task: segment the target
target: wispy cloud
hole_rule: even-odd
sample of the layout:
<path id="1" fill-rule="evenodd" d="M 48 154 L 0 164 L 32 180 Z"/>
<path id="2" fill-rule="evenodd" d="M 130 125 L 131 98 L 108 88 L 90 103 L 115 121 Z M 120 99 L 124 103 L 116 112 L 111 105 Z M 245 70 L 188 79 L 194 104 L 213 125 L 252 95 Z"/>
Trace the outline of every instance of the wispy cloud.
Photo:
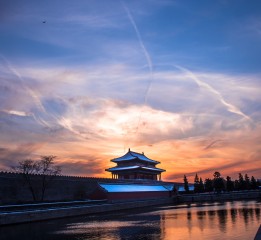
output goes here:
<path id="1" fill-rule="evenodd" d="M 27 143 L 25 144 L 21 144 L 14 147 L 4 147 L 0 148 L 0 169 L 10 171 L 12 166 L 16 166 L 18 162 L 26 159 L 35 158 L 35 152 L 41 148 L 42 146 L 42 144 L 38 143 Z"/>
<path id="2" fill-rule="evenodd" d="M 213 147 L 216 143 L 224 141 L 222 140 L 218 140 L 220 139 L 216 140 L 213 141 L 204 148 L 206 150 Z"/>
<path id="3" fill-rule="evenodd" d="M 203 88 L 207 90 L 211 93 L 215 95 L 219 100 L 227 109 L 227 110 L 231 112 L 242 116 L 248 120 L 251 120 L 251 118 L 242 112 L 240 109 L 233 105 L 227 102 L 223 97 L 220 92 L 219 92 L 208 84 L 200 80 L 194 73 L 187 69 L 183 67 L 176 65 L 174 66 L 176 67 L 188 74 L 188 76 L 192 78 L 198 85 L 198 86 Z"/>
<path id="4" fill-rule="evenodd" d="M 42 104 L 40 99 L 35 92 L 26 85 L 24 80 L 20 74 L 11 64 L 1 53 L 0 55 L 5 62 L 7 67 L 20 81 L 25 90 L 28 92 L 34 101 L 36 105 L 41 111 L 45 112 L 45 110 Z"/>
<path id="5" fill-rule="evenodd" d="M 15 115 L 23 117 L 32 116 L 30 113 L 23 112 L 23 111 L 12 110 L 8 110 L 2 109 L 4 110 L 0 110 L 1 111 L 8 114 Z"/>
<path id="6" fill-rule="evenodd" d="M 51 67 L 51 71 L 56 73 L 52 84 L 48 66 L 38 71 L 42 74 L 37 74 L 36 68 L 31 70 L 22 70 L 26 80 L 31 74 L 43 94 L 42 103 L 48 113 L 40 112 L 38 108 L 25 107 L 30 101 L 23 105 L 24 109 L 31 109 L 27 112 L 16 107 L 18 102 L 12 102 L 5 114 L 16 113 L 12 116 L 36 114 L 41 114 L 41 118 L 48 122 L 51 128 L 37 130 L 41 137 L 37 137 L 37 134 L 28 135 L 26 127 L 29 123 L 32 129 L 37 129 L 37 125 L 30 122 L 33 116 L 23 117 L 25 124 L 17 125 L 19 119 L 11 119 L 5 122 L 8 116 L 0 118 L 3 128 L 0 127 L 1 137 L 5 142 L 12 145 L 11 135 L 15 134 L 25 143 L 33 140 L 40 145 L 31 151 L 43 155 L 50 152 L 60 157 L 66 164 L 68 154 L 65 149 L 70 149 L 71 154 L 87 151 L 92 155 L 101 152 L 97 157 L 97 176 L 105 176 L 101 169 L 110 163 L 109 159 L 124 153 L 126 146 L 138 151 L 145 151 L 154 158 L 162 162 L 162 167 L 168 170 L 164 176 L 168 179 L 178 179 L 184 172 L 192 175 L 197 171 L 203 176 L 207 176 L 207 171 L 214 170 L 217 163 L 225 167 L 221 169 L 224 174 L 234 171 L 237 175 L 238 168 L 243 167 L 248 169 L 244 162 L 253 159 L 259 140 L 258 121 L 253 127 L 250 121 L 239 121 L 240 114 L 231 115 L 220 112 L 220 102 L 211 100 L 216 98 L 216 94 L 209 95 L 208 91 L 202 92 L 191 80 L 191 76 L 182 71 L 155 71 L 155 78 L 161 80 L 153 82 L 151 89 L 150 104 L 144 107 L 142 99 L 138 102 L 132 100 L 133 93 L 141 94 L 148 79 L 147 74 L 136 69 L 125 67 L 117 68 L 117 72 L 113 66 L 97 66 L 86 69 L 81 69 L 77 72 L 71 72 L 64 85 L 63 76 L 63 69 Z M 243 99 L 250 98 L 252 102 L 260 102 L 260 97 L 256 92 L 259 84 L 255 77 L 247 75 L 241 78 L 240 83 L 234 88 L 233 101 L 240 105 Z M 218 86 L 219 92 L 224 92 L 230 84 L 234 85 L 239 80 L 235 76 L 206 73 L 200 72 L 199 76 L 210 81 L 223 78 Z M 142 110 L 143 116 L 139 123 L 141 130 L 137 135 L 135 130 L 139 120 L 139 114 Z M 76 158 L 73 160 L 87 166 L 90 159 L 82 160 Z M 249 109 L 249 113 L 257 111 L 251 105 Z M 239 155 L 243 159 L 242 163 L 232 165 L 238 162 Z M 102 86 L 99 91 L 93 90 L 95 86 Z M 104 72 L 110 73 L 108 78 L 104 76 Z M 227 82 L 226 88 L 222 85 L 222 81 Z M 221 139 L 225 139 L 226 144 L 221 144 Z M 198 108 L 205 105 L 204 111 Z M 242 79 L 249 79 L 246 84 Z M 175 173 L 172 174 L 171 168 L 175 169 Z M 77 91 L 81 87 L 85 91 Z M 253 120 L 261 119 L 261 115 Z M 242 138 L 242 143 L 236 140 Z M 4 166 L 7 161 L 2 161 Z M 14 97 L 10 94 L 10 100 Z M 245 143 L 248 147 L 242 147 Z M 251 151 L 252 157 L 248 156 Z M 95 175 L 94 171 L 89 173 Z M 75 167 L 75 172 L 79 171 Z M 191 168 L 196 170 L 191 172 Z"/>
<path id="7" fill-rule="evenodd" d="M 40 98 L 35 91 L 34 91 L 29 87 L 27 86 L 25 81 L 18 71 L 12 65 L 1 53 L 0 55 L 1 57 L 4 61 L 7 68 L 17 79 L 19 79 L 20 82 L 22 86 L 25 90 L 31 97 L 32 100 L 37 108 L 42 112 L 46 114 L 48 114 L 47 113 L 42 103 Z M 49 127 L 51 127 L 50 126 L 47 121 L 46 121 L 36 114 L 30 114 L 37 122 L 44 126 Z M 22 112 L 16 111 L 9 111 L 10 114 L 12 114 L 16 113 L 16 115 L 19 115 L 20 112 L 20 117 Z"/>

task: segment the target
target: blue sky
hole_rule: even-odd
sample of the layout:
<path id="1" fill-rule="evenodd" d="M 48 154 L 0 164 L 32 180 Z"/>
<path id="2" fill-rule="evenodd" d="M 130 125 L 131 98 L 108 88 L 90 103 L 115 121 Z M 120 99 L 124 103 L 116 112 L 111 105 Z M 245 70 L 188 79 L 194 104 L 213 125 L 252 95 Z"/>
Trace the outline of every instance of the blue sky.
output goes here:
<path id="1" fill-rule="evenodd" d="M 1 169 L 7 169 L 22 158 L 36 158 L 42 155 L 56 155 L 65 173 L 74 175 L 105 176 L 104 169 L 111 166 L 109 160 L 122 154 L 130 147 L 134 150 L 147 153 L 148 157 L 159 160 L 166 169 L 165 179 L 176 180 L 184 175 L 193 176 L 197 172 L 210 177 L 215 170 L 236 177 L 239 172 L 245 172 L 260 177 L 261 137 L 260 131 L 261 109 L 260 79 L 261 73 L 261 1 L 228 0 L 212 1 L 170 1 L 166 0 L 126 1 L 11 1 L 3 0 L 0 4 L 0 150 L 1 156 L 0 163 Z"/>

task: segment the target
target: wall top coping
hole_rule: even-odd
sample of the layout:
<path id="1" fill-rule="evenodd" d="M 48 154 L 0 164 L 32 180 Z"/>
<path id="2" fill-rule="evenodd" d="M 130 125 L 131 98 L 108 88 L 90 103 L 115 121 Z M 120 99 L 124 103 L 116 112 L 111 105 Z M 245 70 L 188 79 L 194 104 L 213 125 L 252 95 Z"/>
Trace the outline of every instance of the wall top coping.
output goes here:
<path id="1" fill-rule="evenodd" d="M 121 180 L 109 178 L 97 177 L 78 176 L 60 175 L 56 175 L 55 178 L 60 179 L 68 179 L 74 180 L 78 179 L 87 180 L 106 181 L 117 182 L 131 182 L 150 183 L 156 183 L 156 182 L 160 183 L 160 181 L 147 180 L 135 180 L 131 179 Z M 23 176 L 23 173 L 12 172 L 4 171 L 0 171 L 0 177 L 3 176 L 8 176 L 12 177 Z M 35 176 L 43 176 L 43 174 L 30 174 L 28 175 Z M 163 183 L 173 183 L 174 185 L 174 182 L 167 182 L 161 181 Z M 46 176 L 50 176 L 52 175 L 48 175 Z"/>

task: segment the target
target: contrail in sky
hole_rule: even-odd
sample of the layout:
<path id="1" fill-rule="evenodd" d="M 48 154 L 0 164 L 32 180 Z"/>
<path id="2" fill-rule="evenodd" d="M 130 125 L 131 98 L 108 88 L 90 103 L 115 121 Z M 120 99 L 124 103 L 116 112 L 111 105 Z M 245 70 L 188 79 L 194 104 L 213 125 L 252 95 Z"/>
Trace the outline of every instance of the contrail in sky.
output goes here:
<path id="1" fill-rule="evenodd" d="M 215 95 L 216 95 L 219 100 L 227 109 L 229 111 L 238 115 L 242 116 L 248 120 L 252 121 L 250 117 L 243 113 L 240 109 L 233 105 L 227 102 L 223 97 L 220 92 L 219 92 L 211 86 L 208 84 L 199 79 L 194 73 L 187 69 L 183 67 L 176 65 L 173 66 L 184 72 L 196 82 L 198 86 L 204 88 Z"/>
<path id="2" fill-rule="evenodd" d="M 146 106 L 149 93 L 150 90 L 153 77 L 153 66 L 151 58 L 144 44 L 139 30 L 128 8 L 124 3 L 122 0 L 123 9 L 124 8 L 127 14 L 129 20 L 134 29 L 139 43 L 143 53 L 146 59 L 149 69 L 150 73 L 150 77 L 147 88 L 145 92 L 144 99 L 144 106 L 145 104 Z M 137 134 L 139 130 L 140 124 L 142 117 L 142 109 L 139 116 L 138 123 L 136 129 L 135 134 Z M 124 148 L 125 150 L 125 145 Z"/>
<path id="3" fill-rule="evenodd" d="M 129 10 L 126 5 L 125 5 L 123 1 L 122 4 L 132 25 L 134 29 L 139 42 L 141 48 L 143 52 L 147 62 L 150 72 L 150 80 L 147 88 L 145 94 L 144 100 L 144 104 L 148 103 L 147 102 L 147 99 L 149 91 L 151 86 L 152 80 L 153 70 L 153 66 L 151 58 L 144 44 L 139 31 L 135 22 Z"/>

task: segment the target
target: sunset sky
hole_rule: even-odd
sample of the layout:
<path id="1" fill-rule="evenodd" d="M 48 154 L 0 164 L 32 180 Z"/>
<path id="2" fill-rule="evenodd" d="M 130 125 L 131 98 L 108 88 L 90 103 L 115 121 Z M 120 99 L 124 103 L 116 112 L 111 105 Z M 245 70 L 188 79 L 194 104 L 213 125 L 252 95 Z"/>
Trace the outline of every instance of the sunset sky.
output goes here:
<path id="1" fill-rule="evenodd" d="M 138 152 L 144 152 L 147 157 L 161 162 L 157 167 L 167 169 L 162 178 L 169 181 L 181 181 L 185 173 L 191 182 L 197 172 L 201 178 L 212 178 L 214 171 L 219 171 L 223 177 L 230 176 L 235 180 L 240 172 L 261 179 L 261 1 L 233 0 L 206 1 L 182 0 L 101 0 L 46 0 L 42 1 L 26 0 L 0 0 L 0 169 L 8 170 L 20 160 L 29 158 L 36 159 L 43 155 L 55 155 L 59 164 L 63 167 L 63 174 L 71 175 L 111 177 L 104 169 L 116 165 L 109 161 L 124 154 L 129 149 Z"/>

